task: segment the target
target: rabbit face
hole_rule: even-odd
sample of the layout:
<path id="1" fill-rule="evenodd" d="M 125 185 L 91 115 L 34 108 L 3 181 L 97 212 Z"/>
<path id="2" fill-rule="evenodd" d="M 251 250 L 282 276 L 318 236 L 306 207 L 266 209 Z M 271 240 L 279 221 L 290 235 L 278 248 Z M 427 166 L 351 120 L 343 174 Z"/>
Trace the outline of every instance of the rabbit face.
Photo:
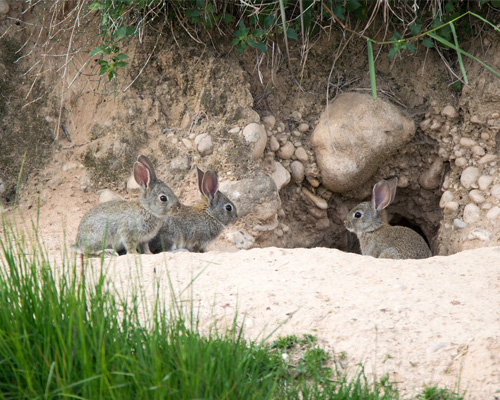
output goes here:
<path id="1" fill-rule="evenodd" d="M 146 194 L 142 201 L 143 206 L 149 210 L 153 214 L 159 218 L 162 218 L 176 211 L 180 206 L 180 204 L 176 196 L 170 188 L 161 182 L 157 180 L 157 184 L 152 187 Z"/>
<path id="2" fill-rule="evenodd" d="M 211 206 L 208 210 L 210 210 L 213 217 L 220 221 L 224 226 L 231 224 L 237 217 L 237 212 L 236 207 L 225 195 L 218 191 L 215 195 Z"/>
<path id="3" fill-rule="evenodd" d="M 359 234 L 365 232 L 372 232 L 380 228 L 383 224 L 380 214 L 380 212 L 374 209 L 371 202 L 364 202 L 359 204 L 349 211 L 344 222 L 346 229 L 354 233 Z"/>

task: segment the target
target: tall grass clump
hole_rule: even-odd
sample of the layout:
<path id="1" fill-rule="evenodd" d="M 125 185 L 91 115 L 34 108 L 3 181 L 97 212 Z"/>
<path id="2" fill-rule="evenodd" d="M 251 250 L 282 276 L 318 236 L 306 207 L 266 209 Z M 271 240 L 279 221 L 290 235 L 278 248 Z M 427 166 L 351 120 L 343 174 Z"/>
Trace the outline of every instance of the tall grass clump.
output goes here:
<path id="1" fill-rule="evenodd" d="M 369 383 L 362 371 L 352 380 L 348 380 L 345 373 L 329 367 L 330 355 L 315 345 L 315 337 L 306 336 L 301 340 L 282 340 L 273 345 L 246 341 L 234 321 L 232 328 L 222 333 L 214 329 L 207 335 L 201 335 L 192 307 L 184 311 L 175 297 L 167 308 L 158 298 L 147 308 L 138 290 L 124 301 L 105 274 L 106 263 L 102 260 L 94 272 L 90 263 L 85 264 L 85 275 L 75 259 L 65 254 L 60 262 L 50 261 L 38 236 L 28 239 L 2 216 L 0 239 L 0 399 L 49 399 L 62 398 L 85 399 L 284 399 L 296 400 L 399 399 L 397 389 L 385 378 Z M 284 357 L 284 352 L 294 353 L 291 361 Z"/>
<path id="2" fill-rule="evenodd" d="M 279 364 L 259 346 L 247 342 L 234 331 L 203 337 L 187 323 L 183 315 L 174 315 L 158 303 L 150 311 L 148 329 L 139 317 L 140 299 L 135 295 L 130 302 L 120 301 L 109 282 L 102 268 L 94 281 L 81 277 L 73 261 L 66 259 L 60 269 L 51 264 L 40 246 L 26 241 L 4 221 L 1 242 L 0 290 L 0 397 L 8 399 L 28 399 L 66 397 L 92 399 L 107 398 L 128 399 L 155 398 L 192 399 L 196 398 L 259 399 L 271 398 L 277 384 Z"/>

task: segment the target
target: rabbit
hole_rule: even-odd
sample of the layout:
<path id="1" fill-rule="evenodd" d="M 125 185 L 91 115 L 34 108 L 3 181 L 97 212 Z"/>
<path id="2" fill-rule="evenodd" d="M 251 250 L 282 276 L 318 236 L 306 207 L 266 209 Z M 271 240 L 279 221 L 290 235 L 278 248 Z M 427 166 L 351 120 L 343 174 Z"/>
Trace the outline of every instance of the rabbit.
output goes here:
<path id="1" fill-rule="evenodd" d="M 131 202 L 116 200 L 100 204 L 89 210 L 82 219 L 79 226 L 74 248 L 77 253 L 83 255 L 100 255 L 102 251 L 112 249 L 111 253 L 118 253 L 119 251 L 134 252 L 140 247 L 142 252 L 150 253 L 148 243 L 158 232 L 162 225 L 164 217 L 178 209 L 180 205 L 179 200 L 170 188 L 157 178 L 151 161 L 145 155 L 140 155 L 134 165 L 134 178 L 145 191 L 139 201 Z"/>
<path id="2" fill-rule="evenodd" d="M 431 257 L 432 254 L 425 240 L 416 232 L 409 228 L 401 226 L 390 226 L 387 220 L 385 208 L 391 204 L 395 196 L 398 179 L 394 178 L 388 180 L 382 180 L 375 184 L 372 195 L 372 200 L 365 202 L 359 204 L 348 213 L 344 222 L 347 229 L 356 234 L 359 240 L 362 254 L 380 258 L 403 259 L 419 259 Z"/>
<path id="3" fill-rule="evenodd" d="M 233 222 L 237 216 L 236 207 L 225 195 L 218 191 L 219 184 L 217 174 L 212 171 L 203 172 L 197 167 L 198 179 L 198 187 L 204 198 L 204 203 L 198 206 L 191 206 L 181 205 L 179 211 L 166 218 L 163 225 L 158 234 L 149 244 L 152 252 L 154 253 L 163 251 L 184 249 L 193 252 L 203 252 L 208 244 L 220 235 L 225 227 Z"/>

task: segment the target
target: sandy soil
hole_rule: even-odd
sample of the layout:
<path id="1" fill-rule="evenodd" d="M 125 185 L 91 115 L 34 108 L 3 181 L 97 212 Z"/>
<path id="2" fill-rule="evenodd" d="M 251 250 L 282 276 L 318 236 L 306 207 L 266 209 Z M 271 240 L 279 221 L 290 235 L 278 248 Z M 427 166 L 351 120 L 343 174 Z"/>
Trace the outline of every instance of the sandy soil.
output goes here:
<path id="1" fill-rule="evenodd" d="M 236 312 L 247 339 L 259 340 L 272 333 L 271 339 L 289 334 L 301 335 L 308 333 L 317 335 L 320 346 L 334 353 L 346 352 L 348 368 L 354 372 L 357 362 L 363 362 L 367 373 L 388 374 L 393 381 L 397 381 L 403 394 L 414 395 L 425 385 L 438 385 L 465 390 L 469 399 L 496 399 L 500 397 L 500 248 L 490 247 L 461 253 L 451 256 L 409 261 L 380 260 L 325 248 L 305 249 L 268 248 L 234 252 L 213 251 L 201 254 L 183 252 L 136 256 L 131 254 L 106 260 L 106 270 L 119 291 L 129 294 L 133 288 L 140 288 L 149 300 L 153 300 L 159 278 L 162 297 L 170 298 L 169 279 L 178 300 L 185 300 L 186 308 L 192 303 L 199 314 L 202 328 L 207 329 L 216 322 L 219 327 L 230 326 Z M 92 204 L 57 197 L 57 201 L 50 202 L 40 209 L 40 230 L 50 252 L 58 259 L 64 244 L 72 242 L 81 216 Z M 32 208 L 24 217 L 33 217 L 35 212 Z M 53 205 L 58 202 L 65 202 L 66 208 Z M 94 266 L 99 266 L 98 259 L 91 259 Z"/>

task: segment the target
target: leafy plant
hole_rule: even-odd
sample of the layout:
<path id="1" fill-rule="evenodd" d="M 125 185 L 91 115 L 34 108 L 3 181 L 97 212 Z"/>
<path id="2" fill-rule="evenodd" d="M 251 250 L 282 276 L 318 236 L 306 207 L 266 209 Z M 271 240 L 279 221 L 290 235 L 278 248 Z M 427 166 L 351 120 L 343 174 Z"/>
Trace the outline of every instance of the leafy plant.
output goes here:
<path id="1" fill-rule="evenodd" d="M 255 29 L 251 31 L 245 24 L 242 19 L 240 20 L 239 29 L 233 35 L 237 37 L 232 41 L 232 45 L 237 47 L 237 54 L 241 55 L 247 46 L 247 45 L 254 48 L 259 49 L 262 53 L 266 53 L 266 46 L 262 39 L 264 38 L 265 32 L 263 29 Z"/>

